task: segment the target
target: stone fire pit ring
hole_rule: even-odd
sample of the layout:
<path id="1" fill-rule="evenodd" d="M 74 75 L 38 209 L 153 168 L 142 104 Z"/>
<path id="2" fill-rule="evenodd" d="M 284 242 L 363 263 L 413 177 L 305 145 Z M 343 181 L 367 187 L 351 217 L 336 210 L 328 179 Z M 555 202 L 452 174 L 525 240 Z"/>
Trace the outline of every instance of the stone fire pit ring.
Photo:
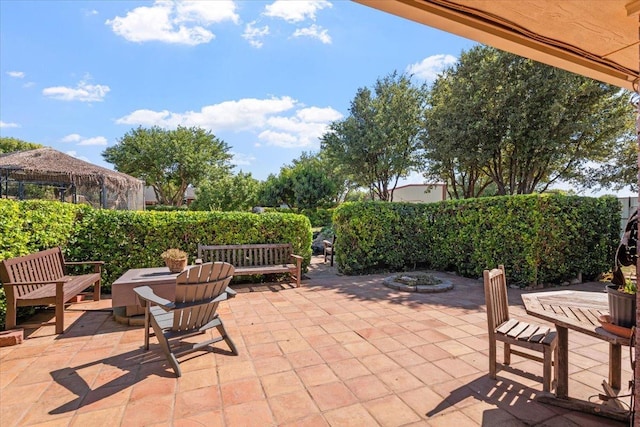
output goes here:
<path id="1" fill-rule="evenodd" d="M 405 273 L 398 273 L 388 277 L 383 280 L 384 287 L 385 286 L 392 289 L 406 292 L 429 293 L 434 293 L 445 292 L 453 289 L 453 285 L 451 281 L 445 278 L 436 276 L 430 273 L 418 272 L 407 272 Z M 421 284 L 422 280 L 421 279 L 428 276 L 436 283 L 432 284 Z"/>

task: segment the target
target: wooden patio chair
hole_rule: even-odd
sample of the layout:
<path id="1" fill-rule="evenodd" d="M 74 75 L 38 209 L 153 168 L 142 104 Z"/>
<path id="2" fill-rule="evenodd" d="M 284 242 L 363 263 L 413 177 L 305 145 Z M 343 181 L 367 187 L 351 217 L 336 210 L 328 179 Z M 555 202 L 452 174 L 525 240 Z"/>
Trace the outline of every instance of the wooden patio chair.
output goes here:
<path id="1" fill-rule="evenodd" d="M 145 350 L 149 349 L 150 328 L 152 327 L 162 349 L 177 377 L 181 377 L 181 372 L 177 357 L 185 353 L 197 350 L 214 343 L 224 340 L 234 354 L 239 354 L 232 340 L 227 334 L 222 321 L 216 313 L 219 303 L 235 296 L 236 292 L 227 287 L 236 269 L 230 264 L 222 262 L 214 262 L 189 267 L 177 276 L 175 298 L 174 302 L 167 300 L 156 295 L 149 286 L 145 286 L 134 288 L 134 292 L 138 295 L 140 302 L 145 308 Z M 179 340 L 183 338 L 203 333 L 215 326 L 220 336 L 203 342 L 193 343 L 184 343 Z M 179 346 L 187 348 L 176 352 Z"/>
<path id="2" fill-rule="evenodd" d="M 323 246 L 324 264 L 325 262 L 326 264 L 328 256 L 330 259 L 330 265 L 333 266 L 334 264 L 334 247 L 336 238 L 335 234 L 331 241 L 327 240 L 323 240 Z"/>
<path id="3" fill-rule="evenodd" d="M 504 365 L 509 365 L 511 361 L 511 354 L 538 361 L 543 363 L 543 391 L 548 393 L 552 389 L 557 378 L 557 332 L 548 327 L 535 325 L 519 321 L 510 317 L 509 312 L 505 270 L 502 264 L 498 268 L 490 270 L 484 270 L 484 287 L 487 311 L 490 348 L 489 349 L 489 364 L 490 378 L 495 379 L 497 370 L 496 344 L 498 340 L 504 343 Z M 537 355 L 512 349 L 512 345 L 518 346 L 543 353 L 541 357 Z M 550 375 L 553 366 L 553 381 Z"/>

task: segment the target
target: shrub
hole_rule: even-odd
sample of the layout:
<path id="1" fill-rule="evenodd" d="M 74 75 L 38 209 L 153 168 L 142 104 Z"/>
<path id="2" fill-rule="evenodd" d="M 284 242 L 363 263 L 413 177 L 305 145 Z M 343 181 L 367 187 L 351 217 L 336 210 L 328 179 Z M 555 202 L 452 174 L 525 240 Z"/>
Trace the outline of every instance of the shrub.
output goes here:
<path id="1" fill-rule="evenodd" d="M 176 248 L 186 251 L 189 255 L 189 261 L 193 262 L 197 255 L 197 243 L 213 245 L 261 243 L 276 243 L 291 242 L 294 253 L 304 256 L 303 269 L 309 265 L 311 254 L 311 230 L 309 220 L 304 216 L 292 214 L 268 213 L 260 215 L 240 212 L 189 211 L 185 212 L 145 212 L 94 210 L 85 214 L 81 219 L 70 242 L 69 252 L 75 256 L 84 256 L 105 261 L 104 288 L 109 289 L 112 282 L 130 268 L 157 267 L 163 264 L 160 254 L 168 248 Z"/>
<path id="2" fill-rule="evenodd" d="M 304 256 L 303 269 L 309 265 L 311 254 L 311 227 L 307 217 L 295 214 L 268 213 L 263 215 L 235 212 L 193 212 L 187 211 L 161 212 L 97 210 L 85 205 L 46 201 L 15 201 L 0 199 L 0 260 L 18 256 L 61 245 L 69 261 L 104 260 L 103 289 L 109 291 L 112 282 L 129 268 L 155 267 L 163 265 L 161 253 L 170 248 L 178 248 L 188 252 L 190 261 L 195 260 L 198 243 L 216 244 L 271 243 L 291 242 L 294 253 Z M 0 289 L 0 327 L 4 327 L 6 304 L 4 293 Z M 19 317 L 28 312 L 19 309 Z"/>
<path id="3" fill-rule="evenodd" d="M 358 274 L 386 270 L 395 271 L 420 268 L 454 271 L 466 277 L 479 277 L 484 269 L 504 263 L 511 282 L 523 285 L 559 282 L 575 277 L 580 273 L 589 279 L 612 268 L 614 253 L 619 235 L 620 206 L 614 197 L 592 198 L 556 195 L 525 195 L 447 201 L 430 204 L 387 203 L 383 202 L 346 203 L 335 210 L 334 227 L 338 237 L 336 255 L 339 269 L 346 274 Z"/>

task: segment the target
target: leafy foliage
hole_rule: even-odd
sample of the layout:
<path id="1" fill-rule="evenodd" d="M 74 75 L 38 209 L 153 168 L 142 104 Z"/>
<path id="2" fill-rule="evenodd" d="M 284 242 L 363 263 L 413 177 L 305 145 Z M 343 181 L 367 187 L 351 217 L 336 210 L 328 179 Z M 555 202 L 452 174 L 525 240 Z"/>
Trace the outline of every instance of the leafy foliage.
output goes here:
<path id="1" fill-rule="evenodd" d="M 67 259 L 71 261 L 104 260 L 106 265 L 103 274 L 103 290 L 109 290 L 112 282 L 130 268 L 163 266 L 161 254 L 169 248 L 181 249 L 188 253 L 191 261 L 195 260 L 198 242 L 209 244 L 275 243 L 291 242 L 294 253 L 304 256 L 303 269 L 309 265 L 311 254 L 311 229 L 309 219 L 302 215 L 283 213 L 270 213 L 258 215 L 249 213 L 191 212 L 156 212 L 95 210 L 89 206 L 47 201 L 26 201 L 18 202 L 0 198 L 0 260 L 23 255 L 61 245 Z M 4 325 L 6 306 L 4 294 L 0 288 L 0 328 Z M 19 317 L 31 311 L 19 310 Z"/>
<path id="2" fill-rule="evenodd" d="M 258 192 L 260 188 L 260 182 L 252 177 L 251 173 L 243 173 L 241 170 L 238 174 L 231 176 L 225 176 L 219 179 L 203 182 L 196 190 L 196 198 L 190 206 L 191 210 L 245 211 L 248 211 L 253 207 L 258 205 Z"/>
<path id="3" fill-rule="evenodd" d="M 431 89 L 426 117 L 427 132 L 423 138 L 429 163 L 427 177 L 446 180 L 452 198 L 485 196 L 490 189 L 496 195 L 525 194 L 544 190 L 559 180 L 583 184 L 589 177 L 588 162 L 606 162 L 623 139 L 629 139 L 629 119 L 633 114 L 627 100 L 627 94 L 615 87 L 608 85 L 486 46 L 477 46 L 461 55 L 460 62 L 437 79 Z"/>
<path id="4" fill-rule="evenodd" d="M 393 201 L 393 192 L 399 179 L 422 166 L 422 148 L 420 137 L 424 130 L 424 117 L 426 102 L 426 86 L 415 87 L 407 75 L 394 73 L 376 81 L 373 90 L 366 88 L 358 89 L 346 119 L 331 123 L 329 131 L 321 139 L 322 149 L 333 163 L 342 167 L 344 171 L 348 171 L 351 181 L 357 185 L 367 188 L 382 201 Z"/>
<path id="5" fill-rule="evenodd" d="M 197 127 L 188 128 L 180 126 L 174 130 L 165 130 L 155 126 L 148 129 L 139 127 L 130 131 L 113 146 L 106 149 L 102 154 L 106 161 L 113 164 L 116 170 L 144 180 L 146 185 L 152 186 L 159 204 L 178 206 L 182 205 L 185 190 L 189 184 L 197 187 L 206 180 L 217 180 L 229 174 L 231 166 L 229 162 L 232 156 L 229 152 L 229 146 L 209 132 Z"/>
<path id="6" fill-rule="evenodd" d="M 193 262 L 197 255 L 197 243 L 210 244 L 291 243 L 295 253 L 305 257 L 304 268 L 309 264 L 311 253 L 311 230 L 309 220 L 301 215 L 276 213 L 256 214 L 240 212 L 215 212 L 203 211 L 171 212 L 145 212 L 94 210 L 86 214 L 76 226 L 70 243 L 69 252 L 76 256 L 86 256 L 105 261 L 104 287 L 108 288 L 112 282 L 129 268 L 157 267 L 163 265 L 161 254 L 169 248 L 181 249 L 189 254 L 189 261 Z"/>
<path id="7" fill-rule="evenodd" d="M 66 247 L 77 217 L 91 208 L 84 205 L 77 205 L 59 202 L 39 201 L 27 201 L 17 202 L 5 199 L 0 199 L 0 260 L 24 255 L 41 250 L 57 246 Z M 4 327 L 6 308 L 6 302 L 4 290 L 0 288 L 0 328 Z M 30 307 L 19 307 L 17 315 L 21 318 L 33 313 L 34 309 Z"/>
<path id="8" fill-rule="evenodd" d="M 0 137 L 0 154 L 10 153 L 18 151 L 33 150 L 31 149 L 43 148 L 43 145 L 40 144 L 27 142 L 16 138 L 10 137 Z"/>
<path id="9" fill-rule="evenodd" d="M 348 274 L 360 274 L 374 271 L 415 269 L 421 267 L 444 271 L 449 270 L 468 277 L 479 277 L 484 269 L 504 263 L 511 282 L 522 285 L 552 283 L 574 278 L 580 273 L 586 278 L 592 278 L 611 269 L 619 234 L 619 203 L 614 197 L 589 198 L 557 195 L 528 195 L 520 196 L 454 200 L 430 204 L 386 203 L 376 202 L 346 203 L 337 208 L 333 217 L 336 234 L 336 259 L 340 270 Z"/>
<path id="10" fill-rule="evenodd" d="M 291 165 L 286 165 L 281 168 L 278 175 L 270 175 L 260 189 L 258 198 L 261 205 L 266 206 L 277 206 L 285 204 L 292 208 L 309 209 L 319 207 L 333 206 L 344 191 L 344 180 L 330 164 L 327 158 L 318 154 L 314 155 L 303 152 L 299 158 L 294 160 Z"/>

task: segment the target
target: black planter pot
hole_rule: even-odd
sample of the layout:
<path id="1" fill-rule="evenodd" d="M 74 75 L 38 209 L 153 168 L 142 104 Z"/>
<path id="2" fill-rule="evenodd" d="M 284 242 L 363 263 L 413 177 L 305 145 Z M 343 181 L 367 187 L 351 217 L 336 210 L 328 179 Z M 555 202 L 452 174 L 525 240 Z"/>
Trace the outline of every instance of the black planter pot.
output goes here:
<path id="1" fill-rule="evenodd" d="M 618 291 L 616 285 L 611 284 L 606 286 L 606 288 L 608 295 L 609 309 L 612 323 L 619 326 L 630 328 L 636 325 L 636 295 Z"/>

